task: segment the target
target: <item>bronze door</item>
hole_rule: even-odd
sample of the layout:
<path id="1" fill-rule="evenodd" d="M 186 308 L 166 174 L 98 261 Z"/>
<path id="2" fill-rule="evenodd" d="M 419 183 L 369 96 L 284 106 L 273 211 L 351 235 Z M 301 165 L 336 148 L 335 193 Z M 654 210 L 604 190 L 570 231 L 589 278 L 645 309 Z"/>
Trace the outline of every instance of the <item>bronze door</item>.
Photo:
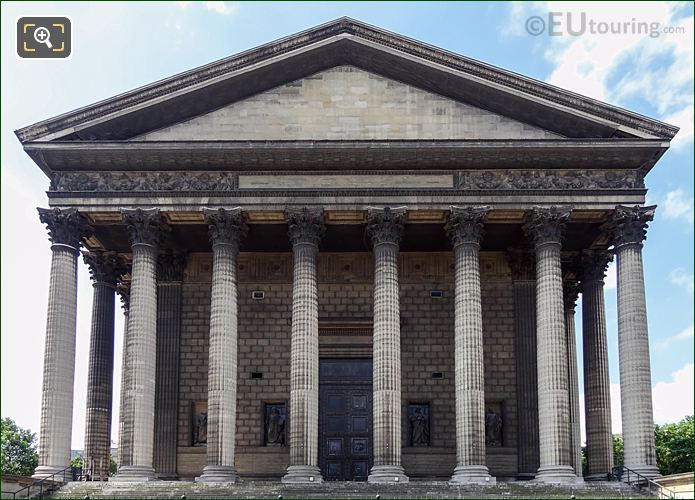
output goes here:
<path id="1" fill-rule="evenodd" d="M 363 481 L 367 479 L 372 463 L 372 407 L 371 360 L 321 360 L 319 404 L 319 462 L 324 480 Z"/>

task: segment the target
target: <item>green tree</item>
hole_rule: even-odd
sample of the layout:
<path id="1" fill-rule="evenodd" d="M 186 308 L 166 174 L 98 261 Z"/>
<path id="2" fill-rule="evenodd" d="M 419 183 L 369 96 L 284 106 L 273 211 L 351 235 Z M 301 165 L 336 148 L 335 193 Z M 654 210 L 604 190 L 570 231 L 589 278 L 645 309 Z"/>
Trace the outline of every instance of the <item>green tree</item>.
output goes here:
<path id="1" fill-rule="evenodd" d="M 112 455 L 110 455 L 109 462 L 109 476 L 115 476 L 117 472 L 118 466 Z"/>
<path id="2" fill-rule="evenodd" d="M 10 474 L 24 476 L 30 476 L 38 464 L 38 454 L 36 450 L 36 435 L 29 430 L 21 428 L 11 418 L 3 418 L 0 422 L 0 441 L 1 445 L 0 456 L 0 463 L 2 474 Z"/>
<path id="3" fill-rule="evenodd" d="M 660 473 L 664 475 L 674 474 L 692 471 L 695 464 L 693 461 L 694 431 L 694 423 L 693 416 L 687 416 L 679 422 L 655 426 L 655 438 L 657 461 Z"/>
<path id="4" fill-rule="evenodd" d="M 623 439 L 621 435 L 613 435 L 613 448 L 614 462 L 614 466 L 622 466 L 624 463 L 624 446 Z"/>
<path id="5" fill-rule="evenodd" d="M 70 466 L 75 469 L 82 469 L 84 464 L 84 461 L 82 456 L 78 455 L 78 456 L 73 457 L 70 462 Z"/>

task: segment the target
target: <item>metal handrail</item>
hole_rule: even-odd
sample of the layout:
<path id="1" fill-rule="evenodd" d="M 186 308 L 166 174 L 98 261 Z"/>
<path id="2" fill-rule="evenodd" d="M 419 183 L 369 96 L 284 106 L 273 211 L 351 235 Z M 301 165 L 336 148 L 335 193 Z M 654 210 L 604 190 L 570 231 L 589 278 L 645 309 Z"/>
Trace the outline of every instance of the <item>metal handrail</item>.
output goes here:
<path id="1" fill-rule="evenodd" d="M 70 471 L 70 478 L 74 481 L 81 479 L 82 470 L 71 466 L 65 468 L 39 480 L 36 480 L 30 484 L 14 492 L 2 491 L 3 498 L 9 498 L 4 495 L 11 495 L 14 500 L 18 494 L 26 490 L 26 497 L 30 498 L 31 489 L 37 487 L 39 488 L 39 498 L 43 498 L 44 488 L 44 482 L 50 481 L 55 481 L 56 476 L 62 475 L 62 482 L 67 483 L 67 471 Z"/>
<path id="2" fill-rule="evenodd" d="M 655 488 L 659 498 L 662 499 L 673 499 L 677 498 L 676 493 L 672 490 L 655 482 L 651 479 L 623 465 L 613 467 L 613 475 L 622 481 L 626 471 L 627 473 L 627 477 L 625 481 L 627 484 L 641 488 L 643 484 L 646 483 L 649 493 L 654 492 L 652 488 Z M 631 476 L 634 476 L 634 480 L 631 480 Z"/>

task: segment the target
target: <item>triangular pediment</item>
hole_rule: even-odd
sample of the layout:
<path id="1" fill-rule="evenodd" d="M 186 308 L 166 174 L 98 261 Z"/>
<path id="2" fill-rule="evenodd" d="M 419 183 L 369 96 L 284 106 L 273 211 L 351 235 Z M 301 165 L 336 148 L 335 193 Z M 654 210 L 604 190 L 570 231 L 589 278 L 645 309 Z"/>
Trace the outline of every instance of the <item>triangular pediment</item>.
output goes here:
<path id="1" fill-rule="evenodd" d="M 677 131 L 676 127 L 456 54 L 347 18 L 342 18 L 310 29 L 38 123 L 15 131 L 22 143 L 36 142 L 127 141 L 142 137 L 153 138 L 174 130 L 178 133 L 199 121 L 207 133 L 221 134 L 225 128 L 215 131 L 213 125 L 226 112 L 235 112 L 261 102 L 278 89 L 291 89 L 293 85 L 307 86 L 316 75 L 331 75 L 339 68 L 349 66 L 363 70 L 344 74 L 359 78 L 373 74 L 372 88 L 383 84 L 394 92 L 407 90 L 414 100 L 422 98 L 424 106 L 419 109 L 392 110 L 383 106 L 378 117 L 376 108 L 342 109 L 347 112 L 360 111 L 359 116 L 332 116 L 336 128 L 321 131 L 325 135 L 351 133 L 351 120 L 359 124 L 353 129 L 361 134 L 374 127 L 373 137 L 409 137 L 413 131 L 423 132 L 417 139 L 431 137 L 518 138 L 561 137 L 571 139 L 671 139 Z M 284 140 L 302 136 L 317 138 L 316 134 L 305 133 L 311 124 L 292 129 L 303 109 L 276 103 L 272 107 L 276 118 L 286 112 L 291 120 L 282 135 Z M 396 135 L 383 127 L 395 127 L 397 119 L 405 121 Z M 481 122 L 491 124 L 496 119 L 497 130 L 475 127 Z M 305 117 L 316 117 L 320 109 L 310 109 Z M 229 121 L 231 133 L 235 127 L 245 127 L 237 121 Z M 340 110 L 340 102 L 329 103 L 329 110 Z M 452 114 L 435 114 L 444 108 Z M 256 135 L 264 141 L 274 137 Z M 267 119 L 263 124 L 267 132 L 270 124 Z M 382 116 L 392 111 L 388 121 Z"/>
<path id="2" fill-rule="evenodd" d="M 562 136 L 534 126 L 390 79 L 352 66 L 338 66 L 275 88 L 194 118 L 133 138 L 138 141 L 251 140 L 421 140 L 472 139 L 556 139 Z"/>

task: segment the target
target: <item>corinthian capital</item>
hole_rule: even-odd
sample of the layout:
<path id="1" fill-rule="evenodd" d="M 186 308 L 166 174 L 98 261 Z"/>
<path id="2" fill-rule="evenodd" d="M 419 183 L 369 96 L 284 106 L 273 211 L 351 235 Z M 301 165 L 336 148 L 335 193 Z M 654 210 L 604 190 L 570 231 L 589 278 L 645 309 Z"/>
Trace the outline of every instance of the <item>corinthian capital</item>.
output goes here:
<path id="1" fill-rule="evenodd" d="M 393 208 L 387 207 L 382 208 L 368 207 L 367 228 L 368 235 L 371 239 L 373 246 L 386 243 L 394 244 L 398 245 L 402 236 L 406 214 L 406 207 Z"/>
<path id="2" fill-rule="evenodd" d="M 445 230 L 449 237 L 454 247 L 466 243 L 479 245 L 482 239 L 484 232 L 484 222 L 490 212 L 490 207 L 485 206 L 481 207 L 463 207 L 451 206 L 447 221 L 445 225 Z"/>
<path id="3" fill-rule="evenodd" d="M 288 235 L 293 245 L 304 244 L 310 244 L 318 246 L 319 242 L 325 231 L 323 208 L 317 207 L 304 207 L 302 208 L 289 208 L 285 210 L 285 216 L 288 226 Z"/>
<path id="4" fill-rule="evenodd" d="M 562 233 L 571 212 L 571 207 L 552 206 L 548 208 L 544 207 L 534 207 L 530 216 L 523 228 L 528 238 L 537 246 L 550 243 L 560 243 L 562 238 Z"/>
<path id="5" fill-rule="evenodd" d="M 96 283 L 105 283 L 115 287 L 122 275 L 127 273 L 128 269 L 124 261 L 118 256 L 116 252 L 108 251 L 91 251 L 82 253 L 84 262 L 88 265 L 91 279 Z"/>
<path id="6" fill-rule="evenodd" d="M 583 283 L 598 281 L 602 283 L 604 280 L 608 265 L 613 258 L 613 254 L 606 249 L 601 249 L 599 250 L 584 250 L 581 256 L 582 274 L 581 272 L 582 282 Z"/>
<path id="7" fill-rule="evenodd" d="M 166 227 L 161 218 L 160 211 L 158 208 L 144 209 L 137 208 L 135 209 L 121 209 L 121 216 L 127 227 L 132 245 L 141 244 L 153 246 L 158 246 L 163 231 Z"/>
<path id="8" fill-rule="evenodd" d="M 208 225 L 210 240 L 213 245 L 220 244 L 225 244 L 234 246 L 238 250 L 239 245 L 248 232 L 248 227 L 246 223 L 246 215 L 240 207 L 228 210 L 223 208 L 215 209 L 211 209 L 207 208 L 203 209 L 205 220 Z"/>
<path id="9" fill-rule="evenodd" d="M 157 279 L 159 283 L 168 282 L 181 282 L 183 279 L 184 270 L 186 265 L 186 255 L 181 252 L 169 250 L 158 253 L 157 266 Z"/>
<path id="10" fill-rule="evenodd" d="M 566 311 L 574 311 L 576 307 L 576 304 L 580 290 L 578 284 L 576 280 L 569 280 L 565 279 L 567 280 L 563 280 L 563 297 L 564 307 Z"/>
<path id="11" fill-rule="evenodd" d="M 611 234 L 613 244 L 616 248 L 625 245 L 641 245 L 646 238 L 646 231 L 649 222 L 653 220 L 656 208 L 656 205 L 643 207 L 639 206 L 630 207 L 617 205 L 611 219 L 602 227 Z"/>
<path id="12" fill-rule="evenodd" d="M 37 208 L 41 222 L 47 225 L 47 229 L 49 234 L 49 240 L 54 244 L 60 244 L 72 247 L 77 250 L 80 246 L 82 239 L 91 235 L 93 230 L 89 225 L 83 215 L 73 208 L 64 209 L 56 208 L 49 209 Z"/>

